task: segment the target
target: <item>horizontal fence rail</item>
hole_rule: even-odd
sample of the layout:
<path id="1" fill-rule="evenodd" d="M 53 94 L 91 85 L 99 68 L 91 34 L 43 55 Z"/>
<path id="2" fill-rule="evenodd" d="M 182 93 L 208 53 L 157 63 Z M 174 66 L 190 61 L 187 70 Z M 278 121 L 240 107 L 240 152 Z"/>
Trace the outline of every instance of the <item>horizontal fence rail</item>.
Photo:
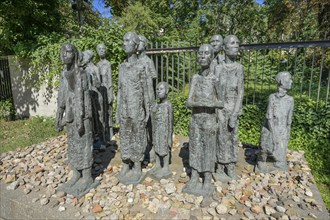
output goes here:
<path id="1" fill-rule="evenodd" d="M 277 90 L 275 79 L 276 74 L 281 71 L 289 71 L 293 79 L 293 85 L 289 94 L 294 96 L 297 105 L 304 99 L 310 99 L 315 100 L 317 108 L 321 104 L 328 105 L 329 101 L 330 73 L 330 40 L 312 41 L 296 42 L 245 44 L 240 45 L 240 50 L 238 60 L 244 67 L 244 85 L 245 89 L 244 104 L 251 104 L 266 103 L 269 95 Z M 168 83 L 172 91 L 172 96 L 176 93 L 187 94 L 189 89 L 190 80 L 193 75 L 198 72 L 199 66 L 197 63 L 197 51 L 199 47 L 189 42 L 181 41 L 174 41 L 170 42 L 152 43 L 146 52 L 153 60 L 158 74 L 157 82 L 164 81 Z"/>

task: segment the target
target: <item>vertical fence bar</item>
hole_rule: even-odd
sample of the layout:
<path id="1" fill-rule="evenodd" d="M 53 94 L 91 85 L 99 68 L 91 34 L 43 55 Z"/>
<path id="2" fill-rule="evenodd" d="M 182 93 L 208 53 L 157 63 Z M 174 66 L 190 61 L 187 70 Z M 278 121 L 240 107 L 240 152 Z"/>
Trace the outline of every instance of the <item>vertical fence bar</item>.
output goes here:
<path id="1" fill-rule="evenodd" d="M 189 52 L 189 68 L 188 77 L 189 84 L 190 86 L 191 75 L 191 71 L 192 73 L 191 68 L 191 58 L 192 52 Z M 192 45 L 191 44 L 191 40 L 189 43 L 190 48 Z"/>
<path id="2" fill-rule="evenodd" d="M 247 81 L 246 79 L 247 83 L 247 93 L 248 95 L 249 90 L 250 78 L 250 62 L 251 54 L 251 50 L 248 50 L 249 54 L 248 55 L 248 64 L 247 77 Z M 248 104 L 248 96 L 247 94 L 246 97 L 246 104 Z"/>
<path id="3" fill-rule="evenodd" d="M 180 77 L 180 54 L 178 53 L 177 52 L 178 56 L 177 71 L 177 89 L 179 93 L 179 83 L 180 79 L 179 81 Z M 180 46 L 180 40 L 178 40 L 178 49 Z"/>
<path id="4" fill-rule="evenodd" d="M 182 88 L 184 92 L 185 86 L 185 74 L 186 70 L 185 72 L 186 60 L 186 52 L 184 52 L 183 55 L 183 87 Z M 184 46 L 185 48 L 186 46 L 186 41 L 183 42 Z"/>
<path id="5" fill-rule="evenodd" d="M 157 73 L 158 73 L 159 73 L 158 57 L 158 54 L 156 54 L 156 59 L 155 66 Z M 157 74 L 156 82 L 156 86 L 158 84 L 159 80 L 159 74 L 158 74 Z M 157 41 L 155 47 L 156 45 L 156 50 L 158 47 L 158 43 Z"/>
<path id="6" fill-rule="evenodd" d="M 256 79 L 256 73 L 258 69 L 258 52 L 259 51 L 255 50 L 255 56 L 256 54 L 255 59 L 256 59 L 255 64 L 255 70 L 253 74 L 254 81 L 253 96 L 253 106 L 255 103 L 256 87 L 256 82 L 257 84 Z"/>
<path id="7" fill-rule="evenodd" d="M 302 98 L 303 82 L 305 68 L 305 64 L 306 60 L 305 61 L 306 55 L 306 48 L 304 48 L 304 52 L 303 55 L 304 53 L 303 57 L 304 55 L 303 62 L 302 73 L 301 77 L 300 81 L 301 80 L 300 90 L 300 94 L 299 103 L 301 103 Z"/>
<path id="8" fill-rule="evenodd" d="M 161 56 L 161 80 L 159 81 L 164 81 L 164 77 L 163 64 L 163 54 L 159 55 Z M 161 47 L 163 50 L 163 42 L 161 42 Z"/>
<path id="9" fill-rule="evenodd" d="M 263 90 L 264 78 L 264 73 L 265 75 L 264 71 L 265 63 L 265 58 L 266 54 L 264 50 L 263 52 L 263 56 L 262 67 L 262 72 L 261 87 L 261 94 L 263 94 Z"/>
<path id="10" fill-rule="evenodd" d="M 166 57 L 166 79 L 167 85 L 169 82 L 169 76 L 168 72 L 169 68 L 169 55 L 167 52 Z M 168 48 L 168 40 L 166 43 L 166 48 Z"/>
<path id="11" fill-rule="evenodd" d="M 294 67 L 292 75 L 293 81 L 292 86 L 292 90 L 293 96 L 294 98 L 294 92 L 295 94 L 294 90 L 295 80 L 294 81 L 295 77 L 294 76 L 296 72 L 297 64 L 298 50 L 298 48 L 296 48 L 295 54 L 295 58 Z"/>
<path id="12" fill-rule="evenodd" d="M 312 88 L 311 88 L 312 86 L 313 74 L 315 59 L 315 48 L 313 48 L 313 53 L 312 64 L 310 77 L 309 88 L 309 93 L 308 97 L 310 100 L 311 96 L 311 92 Z"/>
<path id="13" fill-rule="evenodd" d="M 322 47 L 322 52 L 321 63 L 319 79 L 318 87 L 317 102 L 316 110 L 318 110 L 318 106 L 320 97 L 321 83 L 322 75 L 324 60 L 325 53 L 325 49 L 323 48 Z"/>
<path id="14" fill-rule="evenodd" d="M 329 95 L 330 80 L 330 70 L 329 68 L 328 77 L 328 81 L 327 88 L 326 97 L 325 106 L 327 107 Z"/>
<path id="15" fill-rule="evenodd" d="M 174 84 L 174 53 L 172 53 L 172 67 L 171 65 L 172 69 L 171 67 L 172 71 L 172 82 L 171 80 L 172 84 L 171 83 L 172 86 L 172 100 L 174 96 L 174 87 L 175 89 Z M 172 39 L 172 48 L 174 48 L 174 42 Z"/>

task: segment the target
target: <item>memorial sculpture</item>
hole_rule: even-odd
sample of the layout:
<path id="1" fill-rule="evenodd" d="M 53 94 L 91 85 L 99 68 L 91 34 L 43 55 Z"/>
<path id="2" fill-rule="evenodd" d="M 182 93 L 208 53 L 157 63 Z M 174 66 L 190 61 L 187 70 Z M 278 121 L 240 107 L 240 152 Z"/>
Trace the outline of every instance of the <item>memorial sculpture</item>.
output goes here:
<path id="1" fill-rule="evenodd" d="M 141 163 L 143 161 L 147 143 L 146 125 L 149 118 L 149 98 L 145 65 L 138 60 L 137 55 L 137 49 L 139 45 L 139 38 L 137 34 L 133 32 L 129 32 L 124 35 L 124 48 L 127 58 L 119 67 L 118 90 L 117 99 L 116 122 L 120 124 L 120 128 L 119 132 L 120 136 L 120 147 L 122 162 L 122 167 L 117 177 L 119 181 L 125 184 L 135 184 L 141 182 L 144 176 L 142 172 Z"/>
<path id="2" fill-rule="evenodd" d="M 146 74 L 147 80 L 148 92 L 149 96 L 150 106 L 151 108 L 155 103 L 155 98 L 154 83 L 155 79 L 156 81 L 157 75 L 153 61 L 147 56 L 145 51 L 146 49 L 147 44 L 147 40 L 145 36 L 139 35 L 140 42 L 138 48 L 138 57 L 139 61 L 145 65 Z M 152 138 L 153 136 L 153 131 L 152 133 L 153 127 L 151 117 L 152 112 L 150 112 L 150 116 L 148 121 L 147 124 L 147 140 L 148 144 L 147 147 L 145 154 L 145 160 L 148 160 L 152 162 L 155 161 L 155 152 L 153 146 L 152 148 L 153 142 Z"/>
<path id="3" fill-rule="evenodd" d="M 183 189 L 184 192 L 196 195 L 210 196 L 213 192 L 214 188 L 211 183 L 212 178 L 212 174 L 214 171 L 216 159 L 216 137 L 217 130 L 216 113 L 216 109 L 222 108 L 223 104 L 219 97 L 219 81 L 210 69 L 210 65 L 213 59 L 213 49 L 211 45 L 207 44 L 203 44 L 199 49 L 197 56 L 199 64 L 201 65 L 201 71 L 192 77 L 187 103 L 187 107 L 192 108 L 192 114 L 190 124 L 189 151 L 189 164 L 191 168 L 191 177 Z M 203 184 L 199 180 L 200 175 L 204 177 Z"/>
<path id="4" fill-rule="evenodd" d="M 153 145 L 155 150 L 156 156 L 156 162 L 154 167 L 148 173 L 160 180 L 161 179 L 165 179 L 171 177 L 172 173 L 169 168 L 170 157 L 173 140 L 173 110 L 171 102 L 168 100 L 168 96 L 169 88 L 167 82 L 161 82 L 157 85 L 156 92 L 159 102 L 154 104 L 151 109 L 153 129 Z"/>
<path id="5" fill-rule="evenodd" d="M 223 39 L 221 35 L 216 35 L 212 36 L 212 37 L 210 41 L 211 46 L 212 45 L 214 52 L 214 58 L 210 66 L 210 68 L 213 72 L 215 67 L 215 66 L 220 64 L 224 60 L 224 56 L 219 52 L 222 50 L 223 44 Z"/>
<path id="6" fill-rule="evenodd" d="M 217 158 L 216 171 L 214 174 L 214 178 L 218 181 L 226 181 L 229 179 L 236 178 L 235 166 L 237 162 L 238 150 L 238 133 L 239 117 L 241 113 L 244 89 L 244 85 L 243 81 L 244 75 L 244 70 L 242 65 L 236 62 L 236 58 L 238 54 L 239 46 L 239 41 L 237 37 L 233 35 L 225 36 L 224 43 L 225 60 L 215 67 L 215 74 L 220 82 L 219 88 L 224 105 L 223 109 L 217 109 L 217 119 L 219 123 L 219 126 L 217 142 L 217 148 L 216 152 Z"/>
<path id="7" fill-rule="evenodd" d="M 290 135 L 292 119 L 292 114 L 294 106 L 294 100 L 292 96 L 287 95 L 287 90 L 291 89 L 292 80 L 289 72 L 279 72 L 276 77 L 276 80 L 278 84 L 278 92 L 270 95 L 269 100 L 266 116 L 265 122 L 262 128 L 260 145 L 261 149 L 258 159 L 256 169 L 262 172 L 268 172 L 274 170 L 280 170 L 287 171 L 286 153 Z M 267 161 L 268 157 L 272 157 L 274 163 L 273 166 L 268 166 Z"/>
<path id="8" fill-rule="evenodd" d="M 94 54 L 91 50 L 85 50 L 83 54 L 81 65 L 87 75 L 87 79 L 88 87 L 91 99 L 91 103 L 93 128 L 93 136 L 96 141 L 95 136 L 97 135 L 101 143 L 101 147 L 105 147 L 105 135 L 104 128 L 105 130 L 104 117 L 103 98 L 99 90 L 101 83 L 99 69 L 94 65 L 92 61 Z"/>
<path id="9" fill-rule="evenodd" d="M 70 180 L 64 184 L 57 188 L 58 191 L 63 191 L 76 197 L 79 198 L 86 194 L 90 189 L 96 187 L 98 183 L 93 180 L 91 171 L 93 162 L 92 148 L 93 144 L 92 129 L 92 125 L 91 102 L 88 88 L 87 75 L 79 66 L 79 56 L 78 51 L 74 45 L 70 44 L 64 44 L 61 48 L 61 59 L 64 64 L 64 68 L 61 74 L 61 80 L 58 94 L 56 120 L 56 129 L 61 132 L 66 125 L 67 131 L 68 147 L 67 151 L 68 155 L 68 161 L 71 166 L 73 174 Z"/>
<path id="10" fill-rule="evenodd" d="M 114 98 L 112 76 L 111 64 L 106 58 L 107 49 L 105 45 L 102 43 L 97 45 L 97 52 L 99 56 L 100 60 L 97 64 L 98 69 L 99 67 L 101 86 L 100 84 L 99 90 L 102 95 L 103 101 L 103 115 L 104 135 L 105 139 L 107 139 L 107 137 L 110 141 L 113 135 L 113 122 L 112 118 L 113 110 L 113 104 Z M 105 147 L 101 146 L 101 150 Z"/>

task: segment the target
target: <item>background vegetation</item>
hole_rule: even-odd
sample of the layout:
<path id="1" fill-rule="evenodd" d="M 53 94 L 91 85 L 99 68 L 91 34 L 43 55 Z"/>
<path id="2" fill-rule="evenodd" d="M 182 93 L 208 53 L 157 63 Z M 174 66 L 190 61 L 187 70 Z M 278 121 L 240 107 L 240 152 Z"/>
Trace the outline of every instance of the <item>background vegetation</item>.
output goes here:
<path id="1" fill-rule="evenodd" d="M 117 83 L 117 68 L 124 58 L 122 47 L 122 36 L 127 31 L 134 31 L 147 37 L 150 42 L 158 42 L 184 40 L 195 46 L 208 41 L 213 34 L 237 34 L 243 43 L 251 42 L 280 42 L 329 39 L 330 21 L 330 2 L 326 0 L 265 0 L 263 6 L 252 0 L 194 0 L 102 0 L 110 9 L 113 17 L 109 19 L 102 18 L 89 1 L 79 0 L 72 1 L 66 0 L 1 0 L 0 5 L 0 55 L 13 55 L 31 60 L 31 77 L 39 76 L 39 83 L 45 82 L 57 84 L 62 66 L 59 59 L 59 49 L 64 42 L 71 42 L 81 50 L 90 49 L 95 50 L 97 43 L 104 42 L 108 48 L 108 58 L 112 64 L 115 92 Z M 319 103 L 317 112 L 315 101 L 303 98 L 302 102 L 295 107 L 290 148 L 304 151 L 328 208 L 330 210 L 330 165 L 329 108 L 323 102 Z M 300 84 L 308 87 L 309 74 L 313 58 L 318 65 L 321 61 L 321 57 L 313 57 L 313 53 L 308 51 L 258 51 L 250 58 L 247 53 L 242 56 L 242 63 L 251 63 L 251 72 L 255 77 L 246 80 L 260 80 L 261 84 L 256 88 L 259 95 L 254 105 L 245 105 L 240 124 L 240 141 L 255 145 L 259 143 L 261 125 L 263 121 L 267 97 L 260 88 L 263 82 L 272 83 L 273 75 L 283 58 L 297 59 L 297 66 L 287 66 L 288 69 L 297 68 L 295 77 L 303 80 Z M 40 141 L 47 136 L 57 135 L 53 131 L 53 119 L 36 117 L 32 119 L 12 122 L 1 121 L 0 145 L 9 147 L 1 147 L 0 152 L 11 149 L 15 146 L 26 146 Z M 188 135 L 190 111 L 185 107 L 186 92 L 171 97 L 175 111 L 175 133 Z M 0 118 L 7 118 L 13 114 L 10 102 L 1 102 Z M 252 60 L 260 56 L 264 57 L 265 66 L 272 71 L 264 75 L 260 66 L 253 66 Z M 330 57 L 329 48 L 325 50 L 323 76 L 328 76 Z M 326 86 L 328 82 L 328 77 L 314 79 Z M 82 10 L 78 14 L 77 5 L 72 2 L 79 2 Z M 252 89 L 246 89 L 246 95 L 251 95 Z M 10 125 L 22 129 L 18 131 Z M 286 62 L 290 65 L 295 62 Z"/>

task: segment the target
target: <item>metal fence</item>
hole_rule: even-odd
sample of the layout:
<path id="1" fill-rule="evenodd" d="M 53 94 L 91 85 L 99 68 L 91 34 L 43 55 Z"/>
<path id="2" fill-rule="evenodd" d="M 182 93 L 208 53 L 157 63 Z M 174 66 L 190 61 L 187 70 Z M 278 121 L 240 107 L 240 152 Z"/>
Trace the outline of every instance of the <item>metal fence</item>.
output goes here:
<path id="1" fill-rule="evenodd" d="M 7 100 L 12 100 L 12 90 L 11 86 L 10 73 L 9 66 L 8 57 L 1 57 L 0 55 L 0 101 Z"/>
<path id="2" fill-rule="evenodd" d="M 298 104 L 304 99 L 315 99 L 317 107 L 322 101 L 326 106 L 329 102 L 330 72 L 330 41 L 325 41 L 292 42 L 278 43 L 246 44 L 241 45 L 238 61 L 244 66 L 244 85 L 245 89 L 244 104 L 255 104 L 265 102 L 270 93 L 276 92 L 275 76 L 280 71 L 287 70 L 292 74 L 293 80 L 293 86 L 290 94 L 294 96 Z M 198 71 L 197 59 L 196 58 L 198 47 L 188 42 L 172 41 L 171 43 L 167 42 L 157 43 L 150 44 L 147 54 L 153 59 L 158 75 L 157 83 L 160 81 L 165 81 L 170 85 L 172 92 L 172 96 L 176 93 L 188 93 L 190 80 L 193 75 Z"/>

